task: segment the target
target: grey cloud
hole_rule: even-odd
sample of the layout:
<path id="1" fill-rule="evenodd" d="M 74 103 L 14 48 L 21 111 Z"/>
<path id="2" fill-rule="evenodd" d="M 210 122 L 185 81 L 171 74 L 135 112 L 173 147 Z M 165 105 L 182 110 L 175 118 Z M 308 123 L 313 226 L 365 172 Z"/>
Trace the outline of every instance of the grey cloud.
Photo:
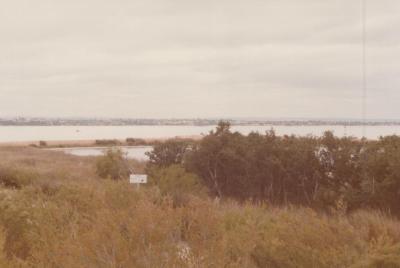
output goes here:
<path id="1" fill-rule="evenodd" d="M 186 0 L 164 1 L 160 0 L 138 1 L 75 0 L 65 1 L 37 0 L 3 0 L 0 12 L 0 115 L 85 116 L 170 117 L 241 116 L 245 117 L 266 116 L 289 117 L 356 117 L 360 116 L 361 76 L 361 1 L 331 0 L 327 1 L 307 0 L 296 1 L 292 0 L 240 0 L 202 1 Z M 400 103 L 398 89 L 400 83 L 398 76 L 400 47 L 398 15 L 400 8 L 398 0 L 368 1 L 368 65 L 370 117 L 400 118 L 400 112 L 393 108 Z"/>

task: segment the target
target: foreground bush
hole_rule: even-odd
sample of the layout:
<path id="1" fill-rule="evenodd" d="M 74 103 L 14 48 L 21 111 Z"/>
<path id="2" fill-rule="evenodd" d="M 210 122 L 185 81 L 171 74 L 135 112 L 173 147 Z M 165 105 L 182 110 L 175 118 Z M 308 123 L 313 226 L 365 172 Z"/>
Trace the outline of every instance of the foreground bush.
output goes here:
<path id="1" fill-rule="evenodd" d="M 104 156 L 99 157 L 96 164 L 96 169 L 98 176 L 108 179 L 117 180 L 127 179 L 129 175 L 129 170 L 128 163 L 124 156 L 123 152 L 119 149 L 115 148 L 113 149 L 109 149 Z"/>
<path id="2" fill-rule="evenodd" d="M 7 188 L 16 188 L 18 189 L 30 184 L 37 176 L 32 170 L 20 169 L 14 167 L 0 166 L 0 185 L 1 185 Z"/>
<path id="3" fill-rule="evenodd" d="M 178 165 L 175 165 L 164 168 L 150 170 L 151 175 L 150 178 L 150 184 L 158 186 L 158 187 L 163 195 L 167 194 L 182 193 L 186 193 L 197 194 L 205 190 L 201 183 L 200 179 L 194 174 L 186 172 L 185 169 Z"/>
<path id="4" fill-rule="evenodd" d="M 201 182 L 201 181 L 195 174 L 189 173 L 183 168 L 178 165 L 173 165 L 166 168 L 154 168 L 147 170 L 150 174 L 149 181 L 150 185 L 155 185 L 160 191 L 161 195 L 165 196 L 166 195 L 170 196 L 173 200 L 175 205 L 179 205 L 184 202 L 188 199 L 188 195 L 193 194 L 206 197 L 207 192 L 205 186 Z"/>
<path id="5" fill-rule="evenodd" d="M 60 185 L 50 193 L 32 184 L 20 190 L 0 191 L 0 227 L 3 231 L 0 235 L 0 243 L 3 236 L 3 249 L 0 253 L 0 260 L 12 267 L 25 266 L 42 267 L 399 267 L 400 222 L 375 212 L 360 212 L 347 216 L 326 216 L 305 208 L 275 208 L 264 205 L 240 204 L 233 202 L 224 202 L 220 204 L 207 198 L 189 194 L 186 202 L 179 206 L 175 206 L 171 196 L 152 187 L 137 189 L 124 182 L 104 181 L 93 180 L 78 184 L 74 183 Z"/>

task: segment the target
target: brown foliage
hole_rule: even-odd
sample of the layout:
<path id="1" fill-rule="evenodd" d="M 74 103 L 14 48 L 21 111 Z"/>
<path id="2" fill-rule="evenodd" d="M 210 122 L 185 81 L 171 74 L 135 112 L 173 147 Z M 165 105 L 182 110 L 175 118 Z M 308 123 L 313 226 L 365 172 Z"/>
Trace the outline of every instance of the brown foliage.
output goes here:
<path id="1" fill-rule="evenodd" d="M 155 175 L 155 185 L 136 189 L 125 181 L 99 180 L 95 173 L 95 159 L 67 156 L 59 153 L 47 152 L 32 148 L 27 150 L 0 149 L 4 166 L 8 168 L 12 162 L 14 172 L 33 172 L 32 180 L 18 188 L 0 188 L 0 267 L 299 267 L 399 267 L 400 222 L 380 212 L 361 211 L 347 215 L 339 213 L 328 216 L 306 208 L 286 207 L 276 207 L 264 204 L 242 203 L 226 200 L 218 201 L 196 193 L 191 175 L 176 167 Z M 173 198 L 175 188 L 169 188 L 170 183 L 177 186 L 188 195 L 186 201 L 179 206 L 174 205 Z M 180 177 L 177 182 L 171 182 L 171 175 Z M 167 183 L 160 188 L 160 179 Z M 87 176 L 78 179 L 79 173 Z M 45 159 L 50 156 L 53 161 Z"/>

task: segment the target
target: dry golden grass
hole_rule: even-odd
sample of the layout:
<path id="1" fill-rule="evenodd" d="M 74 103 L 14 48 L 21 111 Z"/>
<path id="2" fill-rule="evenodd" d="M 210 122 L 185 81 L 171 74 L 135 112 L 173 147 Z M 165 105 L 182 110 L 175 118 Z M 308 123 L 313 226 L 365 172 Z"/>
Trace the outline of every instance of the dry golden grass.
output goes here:
<path id="1" fill-rule="evenodd" d="M 233 201 L 214 201 L 203 195 L 181 192 L 186 196 L 177 207 L 171 195 L 160 191 L 156 186 L 144 187 L 137 189 L 126 182 L 99 179 L 95 174 L 95 158 L 69 156 L 58 152 L 43 151 L 32 148 L 0 148 L 1 166 L 6 169 L 11 167 L 24 172 L 19 178 L 32 174 L 32 180 L 18 189 L 3 187 L 0 193 L 0 267 L 378 267 L 400 267 L 400 222 L 379 212 L 369 211 L 360 211 L 350 215 L 337 214 L 329 215 L 320 214 L 310 209 L 290 207 L 278 208 L 263 204 L 239 204 Z M 54 183 L 41 183 L 47 179 Z"/>
<path id="2" fill-rule="evenodd" d="M 74 180 L 81 181 L 83 180 L 98 179 L 96 172 L 96 157 L 80 157 L 69 155 L 59 151 L 55 151 L 31 147 L 0 147 L 0 167 L 14 167 L 20 169 L 29 169 L 37 173 L 43 178 L 53 179 L 58 181 L 64 179 L 69 181 Z M 139 172 L 143 172 L 145 167 L 145 163 L 132 160 L 129 160 L 129 165 Z"/>
<path id="3" fill-rule="evenodd" d="M 79 180 L 91 178 L 95 177 L 95 162 L 93 157 L 77 157 L 59 152 L 35 148 L 25 147 L 2 147 L 0 150 L 0 155 L 1 159 L 0 164 L 2 166 L 9 166 L 34 170 L 36 172 L 45 177 L 61 179 L 65 177 L 69 179 L 79 179 Z"/>

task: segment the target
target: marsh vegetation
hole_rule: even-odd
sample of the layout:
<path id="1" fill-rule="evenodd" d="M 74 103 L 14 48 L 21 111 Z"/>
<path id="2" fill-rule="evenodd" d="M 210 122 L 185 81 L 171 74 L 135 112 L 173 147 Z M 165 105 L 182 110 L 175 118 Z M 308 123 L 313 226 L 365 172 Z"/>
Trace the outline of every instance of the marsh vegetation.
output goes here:
<path id="1" fill-rule="evenodd" d="M 339 139 L 328 133 L 322 138 L 276 137 L 273 132 L 245 135 L 230 132 L 229 125 L 220 124 L 219 128 L 200 141 L 174 140 L 157 144 L 148 163 L 125 159 L 117 150 L 101 157 L 81 157 L 35 148 L 0 148 L 0 267 L 400 267 L 400 223 L 398 219 L 400 142 L 398 137 L 387 137 L 377 141 L 363 141 L 347 138 Z M 128 184 L 126 166 L 140 173 L 147 172 L 150 176 L 149 184 L 139 189 Z"/>

